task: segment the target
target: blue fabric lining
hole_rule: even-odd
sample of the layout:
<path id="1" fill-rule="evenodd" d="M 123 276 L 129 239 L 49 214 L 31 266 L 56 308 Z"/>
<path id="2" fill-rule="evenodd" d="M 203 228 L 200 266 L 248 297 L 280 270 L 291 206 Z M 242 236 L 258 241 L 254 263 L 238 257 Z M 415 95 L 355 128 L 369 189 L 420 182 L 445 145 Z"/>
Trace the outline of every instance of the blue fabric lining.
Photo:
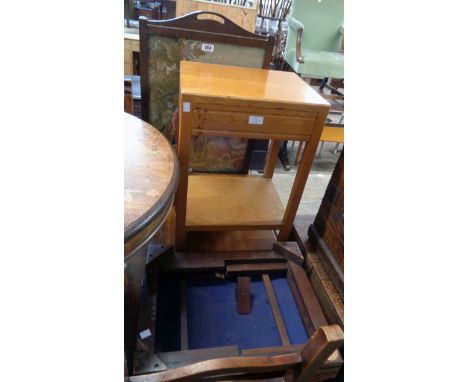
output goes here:
<path id="1" fill-rule="evenodd" d="M 238 345 L 240 349 L 274 346 L 280 346 L 281 342 L 261 279 L 252 279 L 251 285 L 252 301 L 252 310 L 250 314 L 244 315 L 238 314 L 236 303 L 236 281 L 205 282 L 195 281 L 187 283 L 188 342 L 191 349 L 232 345 Z"/>
<path id="2" fill-rule="evenodd" d="M 188 348 L 193 349 L 235 345 L 242 349 L 276 346 L 281 346 L 281 342 L 264 286 L 261 278 L 252 278 L 251 284 L 252 302 L 252 310 L 250 314 L 244 315 L 238 315 L 236 301 L 236 280 L 207 281 L 193 280 L 187 280 L 187 314 Z M 179 280 L 159 278 L 155 350 L 160 351 L 171 351 L 180 350 L 180 303 Z M 307 335 L 292 295 L 285 277 L 271 277 L 272 284 L 291 344 L 300 344 L 307 342 Z"/>

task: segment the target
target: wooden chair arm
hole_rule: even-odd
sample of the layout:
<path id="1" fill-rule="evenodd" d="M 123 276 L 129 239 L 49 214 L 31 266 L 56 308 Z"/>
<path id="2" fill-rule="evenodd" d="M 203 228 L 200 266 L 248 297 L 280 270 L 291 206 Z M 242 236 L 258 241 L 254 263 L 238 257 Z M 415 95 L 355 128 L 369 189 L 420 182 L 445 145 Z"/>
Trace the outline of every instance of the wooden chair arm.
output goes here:
<path id="1" fill-rule="evenodd" d="M 301 351 L 301 356 L 303 361 L 302 372 L 294 382 L 307 382 L 311 380 L 313 376 L 323 364 L 344 342 L 344 335 L 340 326 L 336 325 L 320 326 L 316 332 L 309 340 Z"/>
<path id="2" fill-rule="evenodd" d="M 304 60 L 301 51 L 302 36 L 304 31 L 304 25 L 298 20 L 291 16 L 291 17 L 288 18 L 288 25 L 297 32 L 296 49 L 296 60 L 300 63 L 304 63 Z"/>

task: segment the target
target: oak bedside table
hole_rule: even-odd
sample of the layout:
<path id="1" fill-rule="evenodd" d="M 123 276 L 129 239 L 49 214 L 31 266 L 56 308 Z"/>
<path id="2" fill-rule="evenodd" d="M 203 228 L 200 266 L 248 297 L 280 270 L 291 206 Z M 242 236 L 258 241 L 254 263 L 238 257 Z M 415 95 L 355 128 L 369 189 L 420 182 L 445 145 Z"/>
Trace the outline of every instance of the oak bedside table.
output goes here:
<path id="1" fill-rule="evenodd" d="M 288 240 L 297 210 L 330 106 L 328 102 L 294 73 L 182 61 L 180 65 L 180 81 L 178 154 L 180 162 L 180 182 L 176 196 L 176 232 L 175 245 L 177 250 L 184 250 L 186 233 L 190 231 L 279 230 L 277 241 Z M 267 139 L 271 141 L 263 175 L 189 174 L 189 159 L 192 135 L 197 135 Z M 271 179 L 274 171 L 280 145 L 283 140 L 306 141 L 303 155 L 286 208 L 282 204 Z"/>

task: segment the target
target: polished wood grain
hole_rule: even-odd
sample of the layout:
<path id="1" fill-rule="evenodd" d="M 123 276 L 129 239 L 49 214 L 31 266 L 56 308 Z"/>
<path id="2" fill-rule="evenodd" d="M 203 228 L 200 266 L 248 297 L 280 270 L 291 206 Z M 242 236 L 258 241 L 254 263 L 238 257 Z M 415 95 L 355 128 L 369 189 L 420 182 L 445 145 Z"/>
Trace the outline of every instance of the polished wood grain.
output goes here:
<path id="1" fill-rule="evenodd" d="M 278 139 L 283 139 L 286 134 L 288 138 L 301 137 L 307 139 L 311 133 L 311 126 L 313 126 L 315 121 L 315 116 L 309 117 L 304 116 L 296 117 L 278 114 L 274 114 L 270 111 L 265 113 L 261 112 L 263 119 L 263 125 L 256 130 L 252 130 L 252 126 L 248 123 L 250 115 L 254 115 L 259 114 L 259 110 L 253 110 L 249 112 L 242 112 L 234 110 L 230 111 L 210 110 L 201 110 L 197 108 L 193 114 L 193 119 L 192 123 L 193 135 L 217 135 L 224 136 L 227 131 L 232 136 L 246 137 L 256 139 L 263 139 L 267 138 Z M 284 125 L 288 125 L 288 130 L 284 131 Z"/>
<path id="2" fill-rule="evenodd" d="M 268 357 L 233 357 L 209 360 L 196 363 L 179 368 L 152 374 L 130 377 L 129 382 L 167 382 L 172 381 L 183 382 L 202 381 L 206 378 L 212 376 L 217 378 L 212 380 L 227 380 L 219 377 L 223 375 L 247 374 L 263 373 L 286 370 L 301 364 L 302 360 L 299 354 L 294 353 L 292 354 Z"/>
<path id="3" fill-rule="evenodd" d="M 281 228 L 284 212 L 284 208 L 271 180 L 256 176 L 220 175 L 194 175 L 189 177 L 187 206 L 186 229 L 198 231 L 203 230 L 211 231 L 216 230 L 271 229 Z M 262 198 L 262 203 L 255 202 L 260 194 Z"/>
<path id="4" fill-rule="evenodd" d="M 211 98 L 225 99 L 229 105 L 233 99 L 249 100 L 255 102 L 256 107 L 259 103 L 267 103 L 279 104 L 280 109 L 287 109 L 311 111 L 311 106 L 321 107 L 328 110 L 329 106 L 328 102 L 294 73 L 270 70 L 238 67 L 182 61 L 181 66 L 181 74 L 180 84 L 182 93 Z"/>
<path id="5" fill-rule="evenodd" d="M 146 262 L 147 244 L 163 223 L 171 209 L 179 177 L 179 169 L 178 160 L 171 146 L 167 141 L 158 131 L 148 124 L 129 114 L 124 113 L 124 136 L 125 140 L 124 163 L 124 249 L 127 287 L 125 292 L 124 325 L 124 334 L 125 348 L 129 369 L 133 370 L 133 355 L 136 343 L 137 320 L 141 286 Z"/>
<path id="6" fill-rule="evenodd" d="M 152 232 L 145 232 L 149 227 L 153 232 L 161 224 L 170 209 L 177 185 L 179 174 L 178 161 L 171 146 L 164 136 L 150 125 L 131 115 L 124 113 L 125 150 L 124 159 L 124 220 L 126 251 L 126 256 L 132 248 L 128 244 L 133 241 L 140 233 L 145 233 L 138 242 L 147 238 Z"/>
<path id="7" fill-rule="evenodd" d="M 183 111 L 179 120 L 179 141 L 178 153 L 181 160 L 181 181 L 176 202 L 176 249 L 183 250 L 186 244 L 186 235 L 189 230 L 226 230 L 279 228 L 278 240 L 287 241 L 291 231 L 293 222 L 307 179 L 330 105 L 313 89 L 293 73 L 181 61 L 179 109 Z M 190 139 L 193 134 L 204 135 L 273 139 L 263 181 L 269 181 L 274 172 L 273 157 L 278 148 L 278 141 L 294 139 L 299 135 L 307 141 L 303 160 L 298 169 L 286 208 L 281 219 L 276 218 L 280 208 L 275 201 L 269 202 L 274 192 L 269 192 L 266 197 L 258 188 L 252 187 L 249 180 L 233 180 L 223 184 L 214 178 L 199 178 L 197 187 L 190 186 L 188 163 L 190 152 Z M 260 124 L 252 124 L 249 116 L 256 116 Z M 208 184 L 203 185 L 205 179 L 213 182 L 214 192 Z M 245 192 L 235 185 L 244 182 Z M 210 198 L 202 193 L 210 193 Z M 232 192 L 233 186 L 238 192 Z"/>

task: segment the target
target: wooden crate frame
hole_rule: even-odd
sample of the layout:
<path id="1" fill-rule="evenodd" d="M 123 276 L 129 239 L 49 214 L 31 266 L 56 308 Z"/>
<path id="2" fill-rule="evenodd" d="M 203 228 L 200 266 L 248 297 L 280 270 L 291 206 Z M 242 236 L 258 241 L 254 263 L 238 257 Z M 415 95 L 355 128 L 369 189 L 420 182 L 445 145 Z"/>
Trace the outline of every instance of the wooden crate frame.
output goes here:
<path id="1" fill-rule="evenodd" d="M 157 285 L 159 275 L 170 273 L 179 278 L 182 285 L 185 279 L 191 275 L 202 275 L 207 278 L 215 278 L 223 274 L 229 277 L 229 267 L 234 264 L 244 266 L 241 274 L 261 275 L 266 289 L 276 326 L 282 342 L 282 346 L 244 350 L 240 352 L 235 346 L 191 350 L 187 350 L 188 334 L 185 320 L 181 318 L 181 350 L 167 353 L 154 354 L 154 334 L 139 340 L 135 354 L 133 374 L 136 382 L 138 376 L 168 370 L 161 366 L 164 360 L 175 367 L 184 367 L 193 363 L 223 357 L 291 356 L 301 351 L 305 345 L 290 345 L 283 321 L 269 277 L 272 273 L 271 264 L 283 265 L 281 271 L 286 277 L 308 336 L 313 337 L 319 328 L 328 324 L 314 291 L 303 268 L 296 261 L 287 260 L 285 252 L 277 247 L 274 251 L 243 251 L 207 253 L 195 252 L 173 252 L 172 248 L 165 248 L 154 260 L 150 258 L 146 268 L 146 281 L 141 298 L 138 333 L 146 331 L 150 328 L 155 328 L 155 320 L 157 316 Z M 312 379 L 317 381 L 336 377 L 343 363 L 340 352 L 336 349 L 323 363 Z M 186 315 L 186 309 L 181 307 L 181 315 Z M 285 370 L 281 370 L 273 376 L 284 374 Z M 181 305 L 185 302 L 182 297 Z"/>

